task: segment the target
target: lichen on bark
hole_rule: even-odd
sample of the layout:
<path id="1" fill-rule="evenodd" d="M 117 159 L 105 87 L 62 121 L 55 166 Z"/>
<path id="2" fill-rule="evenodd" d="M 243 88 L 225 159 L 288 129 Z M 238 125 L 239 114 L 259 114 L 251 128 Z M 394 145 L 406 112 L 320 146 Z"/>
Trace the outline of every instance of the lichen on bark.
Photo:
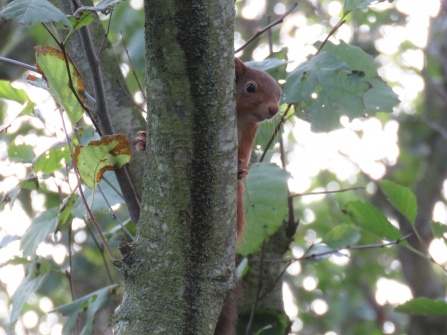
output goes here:
<path id="1" fill-rule="evenodd" d="M 147 148 L 140 221 L 137 228 L 137 236 L 130 255 L 120 268 L 124 276 L 125 292 L 123 302 L 115 315 L 115 330 L 117 334 L 212 334 L 222 305 L 234 282 L 234 252 L 236 240 L 236 138 L 234 86 L 233 31 L 234 10 L 232 1 L 149 1 L 145 2 L 146 28 L 146 80 L 148 104 Z"/>

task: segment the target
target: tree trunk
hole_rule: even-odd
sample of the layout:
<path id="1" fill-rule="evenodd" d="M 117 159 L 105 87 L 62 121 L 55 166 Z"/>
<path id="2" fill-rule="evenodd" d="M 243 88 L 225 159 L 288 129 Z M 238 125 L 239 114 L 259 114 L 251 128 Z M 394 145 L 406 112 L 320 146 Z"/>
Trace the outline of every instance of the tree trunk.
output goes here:
<path id="1" fill-rule="evenodd" d="M 234 278 L 234 255 L 236 239 L 236 129 L 234 88 L 233 25 L 234 14 L 233 1 L 157 1 L 145 1 L 146 80 L 148 104 L 147 148 L 140 221 L 137 227 L 137 239 L 124 255 L 121 271 L 124 277 L 125 289 L 123 301 L 115 316 L 115 334 L 212 334 L 223 303 L 232 287 Z"/>
<path id="2" fill-rule="evenodd" d="M 446 140 L 441 133 L 433 129 L 423 133 L 415 134 L 417 138 L 425 137 L 425 141 L 431 151 L 425 161 L 425 165 L 421 169 L 420 179 L 415 186 L 414 191 L 418 201 L 418 214 L 415 224 L 427 247 L 433 239 L 430 226 L 433 214 L 433 209 L 437 201 L 442 201 L 442 186 L 447 174 L 447 167 L 445 160 L 447 153 Z M 400 248 L 400 257 L 405 277 L 414 297 L 427 297 L 431 299 L 445 298 L 445 284 L 439 274 L 429 262 L 408 249 Z M 428 72 L 424 70 L 423 74 L 426 86 L 426 94 L 424 115 L 430 122 L 444 127 L 447 123 L 447 116 L 445 112 L 445 108 L 447 93 L 447 86 L 435 84 Z M 428 54 L 435 59 L 439 59 L 441 63 L 442 82 L 446 82 L 447 74 L 447 63 L 444 56 L 447 48 L 446 30 L 445 26 L 446 12 L 442 10 L 437 18 L 432 19 L 428 45 Z M 447 323 L 445 317 L 434 317 L 412 316 L 408 329 L 408 335 L 439 335 L 447 333 Z M 418 243 L 417 238 L 413 237 L 408 240 L 412 246 L 425 253 L 424 248 Z M 409 222 L 401 217 L 400 224 L 404 234 L 410 231 Z"/>

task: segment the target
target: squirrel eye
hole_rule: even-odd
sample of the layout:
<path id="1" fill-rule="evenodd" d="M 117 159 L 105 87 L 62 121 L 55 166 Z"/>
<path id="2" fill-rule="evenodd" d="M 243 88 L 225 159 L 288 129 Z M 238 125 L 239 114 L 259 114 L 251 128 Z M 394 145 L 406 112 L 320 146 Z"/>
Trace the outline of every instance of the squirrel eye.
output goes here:
<path id="1" fill-rule="evenodd" d="M 255 85 L 253 83 L 249 83 L 248 85 L 247 83 L 246 90 L 249 93 L 255 93 Z"/>

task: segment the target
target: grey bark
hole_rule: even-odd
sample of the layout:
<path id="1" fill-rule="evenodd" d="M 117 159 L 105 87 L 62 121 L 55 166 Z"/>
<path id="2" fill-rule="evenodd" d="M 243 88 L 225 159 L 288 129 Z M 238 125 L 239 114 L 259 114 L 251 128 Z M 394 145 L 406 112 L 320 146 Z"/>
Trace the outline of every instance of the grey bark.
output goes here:
<path id="1" fill-rule="evenodd" d="M 223 303 L 232 287 L 234 272 L 234 256 L 236 233 L 236 138 L 234 85 L 233 32 L 234 9 L 232 0 L 194 1 L 157 1 L 145 1 L 146 81 L 148 104 L 147 148 L 140 221 L 137 227 L 137 239 L 124 255 L 121 271 L 124 277 L 125 289 L 123 301 L 115 316 L 115 334 L 212 334 Z"/>

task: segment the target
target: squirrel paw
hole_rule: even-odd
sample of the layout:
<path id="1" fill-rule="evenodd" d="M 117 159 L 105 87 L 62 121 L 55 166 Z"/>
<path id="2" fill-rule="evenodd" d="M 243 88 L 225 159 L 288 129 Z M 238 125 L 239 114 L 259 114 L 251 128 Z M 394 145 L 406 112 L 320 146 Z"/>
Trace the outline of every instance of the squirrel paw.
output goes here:
<path id="1" fill-rule="evenodd" d="M 244 160 L 239 160 L 238 163 L 238 175 L 237 180 L 241 180 L 245 179 L 248 173 L 248 169 L 246 165 Z"/>
<path id="2" fill-rule="evenodd" d="M 141 131 L 137 132 L 137 135 L 135 139 L 137 143 L 136 144 L 136 149 L 141 152 L 144 152 L 146 148 L 146 132 L 144 131 Z"/>

